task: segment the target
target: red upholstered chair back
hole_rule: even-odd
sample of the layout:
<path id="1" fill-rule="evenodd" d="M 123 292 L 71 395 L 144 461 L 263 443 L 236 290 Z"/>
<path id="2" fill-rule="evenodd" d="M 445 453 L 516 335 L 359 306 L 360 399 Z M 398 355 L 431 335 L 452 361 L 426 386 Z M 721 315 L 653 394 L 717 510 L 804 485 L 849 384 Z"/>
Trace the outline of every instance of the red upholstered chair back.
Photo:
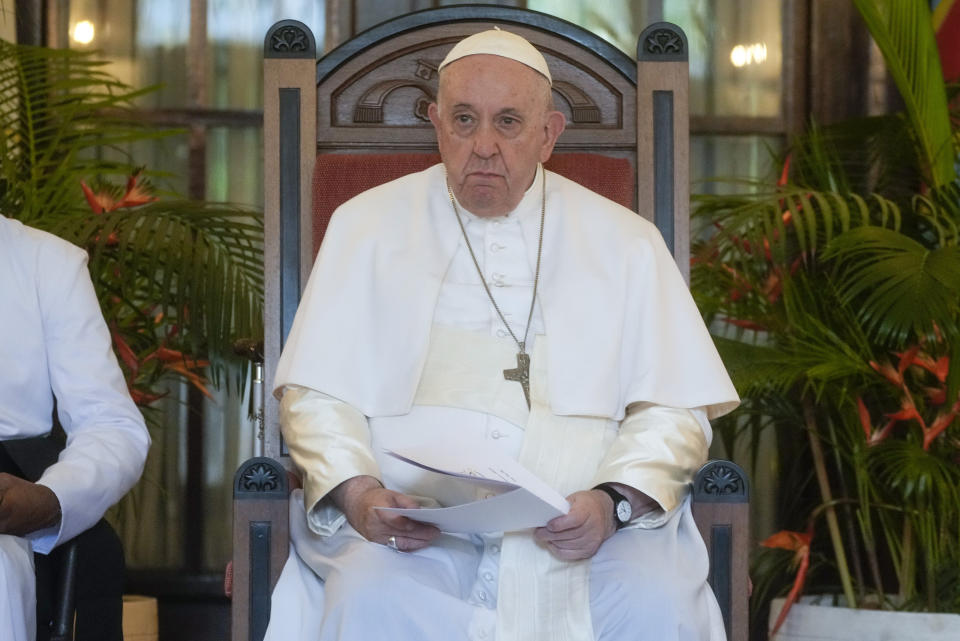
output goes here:
<path id="1" fill-rule="evenodd" d="M 438 153 L 352 154 L 329 154 L 318 154 L 312 180 L 313 190 L 313 256 L 318 251 L 331 216 L 338 206 L 364 191 L 408 174 L 425 169 L 441 161 Z M 553 155 L 546 164 L 546 168 L 578 183 L 626 207 L 634 207 L 635 172 L 628 160 L 598 154 L 568 153 Z"/>

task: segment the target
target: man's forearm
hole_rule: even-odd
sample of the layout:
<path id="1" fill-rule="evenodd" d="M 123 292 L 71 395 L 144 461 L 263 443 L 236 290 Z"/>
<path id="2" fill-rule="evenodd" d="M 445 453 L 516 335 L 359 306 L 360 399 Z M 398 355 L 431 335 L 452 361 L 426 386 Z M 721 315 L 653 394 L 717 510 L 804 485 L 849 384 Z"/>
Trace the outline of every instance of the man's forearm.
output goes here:
<path id="1" fill-rule="evenodd" d="M 375 477 L 367 475 L 361 475 L 349 479 L 336 486 L 328 495 L 331 500 L 342 512 L 346 513 L 349 506 L 355 503 L 358 498 L 369 490 L 383 488 L 383 484 Z"/>

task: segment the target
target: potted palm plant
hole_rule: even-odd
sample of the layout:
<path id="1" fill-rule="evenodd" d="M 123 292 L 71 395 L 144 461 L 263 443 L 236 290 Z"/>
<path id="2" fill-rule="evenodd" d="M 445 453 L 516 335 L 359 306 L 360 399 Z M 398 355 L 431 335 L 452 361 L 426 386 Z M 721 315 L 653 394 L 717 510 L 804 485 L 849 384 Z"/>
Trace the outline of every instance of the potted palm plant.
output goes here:
<path id="1" fill-rule="evenodd" d="M 183 379 L 203 389 L 208 365 L 221 366 L 233 358 L 232 337 L 262 335 L 262 221 L 258 212 L 240 206 L 185 200 L 176 196 L 156 197 L 142 171 L 124 150 L 132 144 L 173 134 L 141 123 L 133 110 L 135 98 L 156 88 L 134 90 L 102 71 L 105 64 L 90 53 L 13 44 L 0 39 L 0 126 L 3 148 L 0 158 L 0 213 L 60 236 L 89 251 L 91 275 L 134 399 L 145 409 L 165 393 L 161 380 L 171 377 Z"/>
<path id="2" fill-rule="evenodd" d="M 691 286 L 715 333 L 717 344 L 745 401 L 738 425 L 775 425 L 793 449 L 802 444 L 811 473 L 795 476 L 796 486 L 780 488 L 785 497 L 807 497 L 806 509 L 791 531 L 779 532 L 764 543 L 789 552 L 777 572 L 795 577 L 783 609 L 773 609 L 774 629 L 796 618 L 796 602 L 806 582 L 821 591 L 836 591 L 847 606 L 887 611 L 960 612 L 960 280 L 960 177 L 957 162 L 960 138 L 957 115 L 951 113 L 926 3 L 854 0 L 903 98 L 904 112 L 821 128 L 813 126 L 793 142 L 777 180 L 753 182 L 749 194 L 699 197 L 695 215 L 708 238 L 695 247 Z M 955 638 L 960 619 L 957 615 L 943 638 Z"/>

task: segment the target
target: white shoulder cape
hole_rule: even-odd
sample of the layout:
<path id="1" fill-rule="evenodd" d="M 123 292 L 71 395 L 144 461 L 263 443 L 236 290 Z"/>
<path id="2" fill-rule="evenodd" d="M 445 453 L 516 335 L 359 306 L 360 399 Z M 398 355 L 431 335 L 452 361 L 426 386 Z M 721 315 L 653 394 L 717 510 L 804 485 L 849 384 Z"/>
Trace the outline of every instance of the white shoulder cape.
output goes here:
<path id="1" fill-rule="evenodd" d="M 547 198 L 539 297 L 549 343 L 547 368 L 552 412 L 561 415 L 585 415 L 621 419 L 628 404 L 641 401 L 679 408 L 705 407 L 710 419 L 732 410 L 740 401 L 688 290 L 657 228 L 640 216 L 552 172 L 546 172 Z M 461 236 L 447 193 L 442 164 L 363 192 L 337 209 L 329 225 L 276 370 L 274 394 L 293 384 L 315 389 L 352 405 L 368 416 L 400 415 L 410 411 L 427 354 L 433 315 L 441 284 Z M 522 223 L 532 269 L 536 259 L 539 216 L 527 216 Z"/>

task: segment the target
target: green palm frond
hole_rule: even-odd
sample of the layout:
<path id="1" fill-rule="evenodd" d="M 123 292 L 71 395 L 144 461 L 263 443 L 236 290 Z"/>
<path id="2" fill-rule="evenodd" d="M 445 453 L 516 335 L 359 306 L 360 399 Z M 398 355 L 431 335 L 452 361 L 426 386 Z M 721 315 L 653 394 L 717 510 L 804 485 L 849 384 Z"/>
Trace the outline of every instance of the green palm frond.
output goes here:
<path id="1" fill-rule="evenodd" d="M 738 265 L 758 263 L 765 247 L 769 246 L 772 261 L 787 266 L 801 254 L 815 252 L 836 235 L 857 227 L 876 225 L 896 230 L 901 227 L 903 215 L 900 205 L 880 194 L 864 196 L 853 193 L 819 191 L 789 184 L 771 192 L 767 184 L 766 189 L 752 194 L 732 196 L 699 196 L 694 199 L 697 206 L 695 218 L 701 236 L 711 232 L 718 259 Z"/>
<path id="2" fill-rule="evenodd" d="M 811 388 L 818 397 L 828 386 L 853 377 L 870 377 L 873 373 L 868 364 L 872 357 L 855 324 L 850 323 L 845 335 L 824 320 L 805 313 L 803 318 L 792 320 L 795 331 L 788 335 L 779 332 L 775 340 L 761 336 L 760 340 L 749 342 L 732 338 L 714 336 L 714 341 L 726 367 L 741 396 L 755 397 L 772 393 L 785 394 L 793 388 Z"/>
<path id="3" fill-rule="evenodd" d="M 935 35 L 931 26 L 931 14 L 926 2 L 900 0 L 853 0 L 884 57 L 886 65 L 902 96 L 921 159 L 921 164 L 928 170 L 927 181 L 935 187 L 954 181 L 956 175 L 955 162 L 957 149 L 951 127 L 945 89 Z"/>
<path id="4" fill-rule="evenodd" d="M 868 459 L 869 470 L 881 482 L 881 487 L 892 489 L 893 495 L 886 497 L 894 502 L 931 509 L 948 510 L 960 503 L 960 475 L 955 464 L 923 449 L 918 439 L 887 440 L 872 450 Z"/>
<path id="5" fill-rule="evenodd" d="M 847 120 L 829 125 L 810 124 L 804 135 L 793 139 L 790 146 L 791 174 L 793 183 L 822 191 L 865 194 L 880 193 L 898 202 L 907 202 L 925 176 L 914 148 L 914 139 L 903 114 L 888 114 Z"/>
<path id="6" fill-rule="evenodd" d="M 792 386 L 798 377 L 797 371 L 793 368 L 784 367 L 786 359 L 780 351 L 771 347 L 714 336 L 714 343 L 739 393 L 746 397 L 773 391 L 781 391 Z"/>
<path id="7" fill-rule="evenodd" d="M 830 245 L 828 256 L 836 257 L 840 264 L 839 287 L 844 302 L 858 309 L 858 315 L 867 329 L 881 341 L 903 342 L 913 331 L 923 335 L 933 334 L 934 325 L 956 337 L 958 311 L 960 307 L 960 246 L 929 248 L 911 238 L 891 230 L 875 227 L 862 227 L 837 237 Z"/>
<path id="8" fill-rule="evenodd" d="M 134 90 L 103 71 L 105 63 L 94 58 L 90 53 L 19 45 L 0 40 L 0 130 L 3 136 L 0 163 L 0 210 L 30 224 L 42 217 L 55 216 L 83 205 L 77 190 L 80 180 L 90 180 L 95 175 L 129 175 L 133 169 L 130 162 L 105 160 L 102 151 L 133 141 L 168 136 L 172 132 L 147 128 L 130 114 L 133 99 L 152 89 Z"/>
<path id="9" fill-rule="evenodd" d="M 139 309 L 148 304 L 152 314 L 162 313 L 167 321 L 176 325 L 196 353 L 205 353 L 216 358 L 229 358 L 233 339 L 238 336 L 258 337 L 262 335 L 263 276 L 262 271 L 262 218 L 258 212 L 232 205 L 201 203 L 189 201 L 159 201 L 132 210 L 120 209 L 94 216 L 61 218 L 50 230 L 91 252 L 90 271 L 100 283 L 119 282 L 117 289 L 106 289 L 105 296 Z"/>

